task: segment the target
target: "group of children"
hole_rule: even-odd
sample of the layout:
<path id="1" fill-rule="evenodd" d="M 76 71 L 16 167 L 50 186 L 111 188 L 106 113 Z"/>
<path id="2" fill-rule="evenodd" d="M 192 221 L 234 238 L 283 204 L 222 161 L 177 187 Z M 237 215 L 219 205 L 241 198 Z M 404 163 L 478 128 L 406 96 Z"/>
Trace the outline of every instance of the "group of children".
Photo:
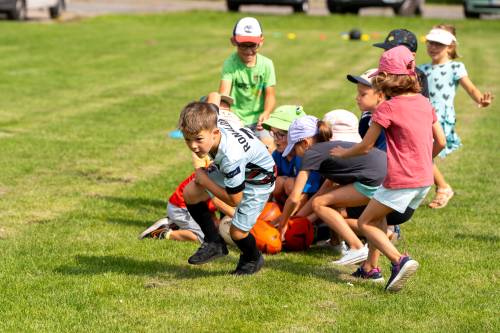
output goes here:
<path id="1" fill-rule="evenodd" d="M 471 83 L 463 64 L 457 61 L 457 43 L 454 27 L 446 25 L 435 26 L 426 37 L 426 46 L 432 62 L 416 67 L 417 39 L 413 33 L 403 28 L 391 31 L 384 42 L 373 45 L 384 49 L 377 68 L 370 69 L 360 75 L 347 75 L 347 79 L 357 86 L 356 102 L 361 112 L 360 120 L 351 112 L 344 110 L 329 111 L 322 120 L 306 114 L 300 105 L 284 105 L 275 109 L 275 93 L 276 77 L 272 61 L 257 52 L 264 42 L 261 26 L 255 18 L 247 17 L 236 22 L 231 41 L 237 50 L 224 63 L 218 93 L 211 93 L 203 101 L 190 103 L 182 110 L 178 125 L 193 156 L 196 171 L 179 185 L 168 204 L 168 217 L 160 220 L 142 233 L 139 238 L 158 238 L 199 241 L 202 246 L 187 260 L 191 264 L 202 264 L 228 254 L 226 243 L 217 230 L 218 217 L 231 216 L 230 238 L 242 253 L 233 275 L 247 275 L 259 272 L 265 261 L 250 231 L 268 200 L 282 205 L 282 214 L 273 222 L 283 239 L 291 216 L 302 216 L 318 224 L 326 224 L 335 236 L 331 242 L 343 255 L 335 264 L 361 264 L 352 276 L 377 282 L 384 281 L 378 260 L 381 253 L 391 261 L 392 269 L 385 290 L 397 292 L 418 268 L 418 262 L 406 254 L 400 253 L 392 242 L 397 226 L 409 220 L 432 186 L 436 184 L 436 194 L 429 206 L 434 209 L 445 207 L 454 193 L 433 160 L 438 154 L 443 157 L 459 147 L 460 140 L 455 131 L 456 118 L 453 103 L 456 88 L 460 83 L 479 106 L 487 107 L 493 99 L 490 93 L 483 94 Z"/>

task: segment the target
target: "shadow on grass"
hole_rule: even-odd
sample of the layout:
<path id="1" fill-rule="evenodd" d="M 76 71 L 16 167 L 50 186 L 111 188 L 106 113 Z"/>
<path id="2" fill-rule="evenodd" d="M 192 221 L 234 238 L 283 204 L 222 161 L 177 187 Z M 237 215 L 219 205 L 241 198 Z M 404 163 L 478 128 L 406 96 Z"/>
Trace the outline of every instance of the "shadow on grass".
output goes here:
<path id="1" fill-rule="evenodd" d="M 343 277 L 345 274 L 341 271 L 333 267 L 323 266 L 318 266 L 307 263 L 299 262 L 291 260 L 284 258 L 274 257 L 274 258 L 267 260 L 264 267 L 270 269 L 294 274 L 300 276 L 310 276 L 320 278 L 328 281 L 337 283 L 341 282 L 345 282 Z"/>
<path id="2" fill-rule="evenodd" d="M 92 256 L 80 255 L 75 257 L 77 263 L 73 265 L 60 266 L 54 271 L 68 275 L 97 275 L 107 273 L 118 273 L 130 275 L 145 275 L 166 274 L 173 278 L 182 279 L 190 279 L 202 277 L 227 275 L 229 271 L 223 270 L 208 270 L 198 266 L 178 265 L 168 263 L 164 261 L 157 261 L 137 260 L 132 258 L 121 256 Z"/>
<path id="3" fill-rule="evenodd" d="M 287 273 L 291 273 L 302 277 L 307 276 L 322 279 L 340 286 L 348 285 L 352 287 L 360 287 L 371 292 L 379 292 L 384 293 L 383 286 L 374 283 L 374 282 L 366 280 L 362 280 L 352 277 L 351 273 L 356 269 L 353 265 L 351 270 L 347 267 L 337 267 L 330 263 L 331 259 L 321 265 L 315 265 L 310 263 L 297 261 L 282 257 L 274 257 L 266 261 L 265 267 L 270 269 Z M 318 248 L 316 252 L 310 252 L 311 249 L 301 254 L 313 257 L 323 257 L 327 249 Z"/>

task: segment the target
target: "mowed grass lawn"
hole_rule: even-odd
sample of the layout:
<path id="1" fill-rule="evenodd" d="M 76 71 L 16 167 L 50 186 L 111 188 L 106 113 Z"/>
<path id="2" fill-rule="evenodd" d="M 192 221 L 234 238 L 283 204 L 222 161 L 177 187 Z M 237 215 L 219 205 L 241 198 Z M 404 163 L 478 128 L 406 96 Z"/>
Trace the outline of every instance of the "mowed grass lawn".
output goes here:
<path id="1" fill-rule="evenodd" d="M 386 294 L 381 287 L 348 279 L 354 267 L 336 268 L 330 263 L 335 257 L 326 249 L 314 248 L 305 253 L 284 253 L 267 257 L 264 269 L 255 276 L 241 278 L 228 275 L 239 257 L 234 249 L 228 257 L 200 267 L 189 266 L 186 259 L 198 248 L 195 243 L 137 240 L 137 233 L 164 214 L 167 197 L 191 171 L 188 152 L 182 140 L 168 139 L 183 105 L 218 87 L 221 63 L 232 51 L 228 40 L 237 15 L 197 12 L 168 15 L 111 16 L 54 24 L 0 22 L 0 332 L 136 332 L 156 331 L 277 332 L 374 331 L 453 332 L 500 331 L 498 170 L 499 164 L 499 99 L 488 109 L 478 109 L 462 89 L 455 100 L 464 148 L 439 164 L 458 194 L 446 209 L 434 211 L 422 206 L 410 223 L 404 225 L 400 250 L 407 250 L 421 263 L 421 268 L 400 294 Z M 437 21 L 412 18 L 260 16 L 267 37 L 261 52 L 274 60 L 278 78 L 277 93 L 278 104 L 302 103 L 308 113 L 320 116 L 332 109 L 343 108 L 357 112 L 354 100 L 355 86 L 345 79 L 346 73 L 358 73 L 376 65 L 381 51 L 370 44 L 381 40 L 389 30 L 403 26 L 423 36 Z M 480 89 L 499 94 L 500 21 L 461 21 L 454 22 L 458 28 L 459 50 L 472 79 Z M 340 33 L 356 26 L 374 37 L 370 42 L 351 42 L 340 39 Z M 422 42 L 417 58 L 419 64 L 428 61 Z M 387 259 L 381 262 L 386 279 L 390 275 Z M 292 41 L 285 36 L 292 31 L 298 37 Z"/>

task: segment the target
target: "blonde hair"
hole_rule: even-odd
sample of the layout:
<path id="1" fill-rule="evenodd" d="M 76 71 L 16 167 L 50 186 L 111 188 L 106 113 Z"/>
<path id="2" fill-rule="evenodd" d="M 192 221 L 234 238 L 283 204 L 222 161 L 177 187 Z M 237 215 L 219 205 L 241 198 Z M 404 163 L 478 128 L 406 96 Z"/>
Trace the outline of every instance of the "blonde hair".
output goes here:
<path id="1" fill-rule="evenodd" d="M 457 45 L 456 41 L 452 41 L 452 44 L 448 46 L 448 56 L 452 59 L 456 59 L 460 57 L 460 56 L 457 51 Z M 456 37 L 456 29 L 453 25 L 447 24 L 439 24 L 432 27 L 435 29 L 441 29 L 449 32 L 454 36 Z"/>
<path id="2" fill-rule="evenodd" d="M 392 97 L 408 93 L 419 93 L 421 90 L 421 88 L 416 75 L 396 74 L 389 74 L 385 72 L 380 72 L 374 77 L 372 82 L 373 88 L 377 91 L 381 92 L 388 97 Z"/>
<path id="3" fill-rule="evenodd" d="M 191 135 L 195 135 L 199 133 L 204 130 L 211 130 L 217 127 L 218 108 L 215 104 L 204 102 L 191 102 L 185 106 L 181 112 L 178 123 L 178 127 L 183 133 Z"/>

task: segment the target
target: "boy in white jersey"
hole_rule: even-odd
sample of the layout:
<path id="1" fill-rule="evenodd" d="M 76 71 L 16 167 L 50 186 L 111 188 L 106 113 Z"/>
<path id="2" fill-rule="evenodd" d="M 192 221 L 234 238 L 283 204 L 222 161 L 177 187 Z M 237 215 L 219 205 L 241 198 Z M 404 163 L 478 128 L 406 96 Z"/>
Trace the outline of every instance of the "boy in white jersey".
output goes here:
<path id="1" fill-rule="evenodd" d="M 200 168 L 195 171 L 196 177 L 184 188 L 184 197 L 187 208 L 194 219 L 200 226 L 205 236 L 202 245 L 187 261 L 191 264 L 202 264 L 228 254 L 226 245 L 218 233 L 207 206 L 206 201 L 210 195 L 215 196 L 227 204 L 236 208 L 230 230 L 231 237 L 242 253 L 234 274 L 239 275 L 253 274 L 260 270 L 264 262 L 263 256 L 257 249 L 254 238 L 249 232 L 255 223 L 270 195 L 274 189 L 275 171 L 275 164 L 263 143 L 255 137 L 249 129 L 243 128 L 238 129 L 234 128 L 226 121 L 222 119 L 217 120 L 217 108 L 214 104 L 201 102 L 192 102 L 185 107 L 181 113 L 179 121 L 179 128 L 183 133 L 185 141 L 190 150 L 200 158 L 209 154 L 214 161 L 208 169 Z"/>

